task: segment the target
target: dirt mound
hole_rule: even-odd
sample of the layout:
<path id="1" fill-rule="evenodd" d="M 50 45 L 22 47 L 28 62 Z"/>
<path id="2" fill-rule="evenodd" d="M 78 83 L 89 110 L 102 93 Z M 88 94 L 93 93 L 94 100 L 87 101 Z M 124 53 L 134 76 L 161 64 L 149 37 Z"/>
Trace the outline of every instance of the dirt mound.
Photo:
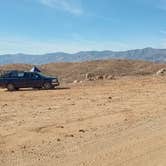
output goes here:
<path id="1" fill-rule="evenodd" d="M 37 66 L 41 71 L 47 74 L 55 76 L 59 76 L 60 80 L 64 82 L 72 82 L 75 80 L 84 80 L 86 79 L 86 75 L 87 73 L 91 73 L 95 76 L 103 75 L 102 76 L 106 75 L 121 76 L 149 75 L 153 74 L 160 70 L 162 68 L 166 68 L 166 64 L 161 64 L 149 62 L 142 61 L 124 60 L 100 60 L 96 61 L 92 61 L 75 63 L 53 63 Z M 0 71 L 3 70 L 28 70 L 32 68 L 32 65 L 22 64 L 14 64 L 12 65 L 5 65 L 0 67 Z"/>

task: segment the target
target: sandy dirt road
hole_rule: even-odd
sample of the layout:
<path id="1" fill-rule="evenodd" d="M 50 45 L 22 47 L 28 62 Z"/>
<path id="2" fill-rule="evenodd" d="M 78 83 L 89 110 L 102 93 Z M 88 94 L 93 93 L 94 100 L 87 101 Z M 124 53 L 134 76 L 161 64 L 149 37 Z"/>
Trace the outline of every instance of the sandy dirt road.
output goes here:
<path id="1" fill-rule="evenodd" d="M 162 78 L 142 77 L 136 78 L 123 78 L 108 82 L 99 82 L 74 85 L 70 85 L 70 89 L 64 89 L 45 91 L 33 91 L 29 90 L 14 92 L 7 92 L 0 89 L 0 166 L 166 166 L 166 79 Z"/>

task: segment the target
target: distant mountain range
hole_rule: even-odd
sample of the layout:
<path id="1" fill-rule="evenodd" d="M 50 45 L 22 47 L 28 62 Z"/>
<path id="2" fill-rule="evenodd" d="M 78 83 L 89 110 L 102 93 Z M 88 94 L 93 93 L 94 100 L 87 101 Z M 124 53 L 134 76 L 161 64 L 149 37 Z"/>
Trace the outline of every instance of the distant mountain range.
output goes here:
<path id="1" fill-rule="evenodd" d="M 166 49 L 165 49 L 143 48 L 145 49 L 139 49 L 124 51 L 84 51 L 72 54 L 60 52 L 44 54 L 42 55 L 38 55 L 18 54 L 12 54 L 0 55 L 0 65 L 7 64 L 23 63 L 26 64 L 34 64 L 38 65 L 41 64 L 45 64 L 55 62 L 78 62 L 96 60 L 116 59 L 124 59 L 137 60 L 141 60 L 159 62 L 166 62 Z"/>

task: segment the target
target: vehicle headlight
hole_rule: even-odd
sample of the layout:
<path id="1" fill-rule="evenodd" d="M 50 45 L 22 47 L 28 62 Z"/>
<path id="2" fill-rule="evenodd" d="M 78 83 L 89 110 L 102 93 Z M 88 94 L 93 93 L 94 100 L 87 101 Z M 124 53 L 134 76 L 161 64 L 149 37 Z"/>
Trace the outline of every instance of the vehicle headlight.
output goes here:
<path id="1" fill-rule="evenodd" d="M 55 83 L 59 81 L 57 79 L 53 79 L 52 82 Z"/>

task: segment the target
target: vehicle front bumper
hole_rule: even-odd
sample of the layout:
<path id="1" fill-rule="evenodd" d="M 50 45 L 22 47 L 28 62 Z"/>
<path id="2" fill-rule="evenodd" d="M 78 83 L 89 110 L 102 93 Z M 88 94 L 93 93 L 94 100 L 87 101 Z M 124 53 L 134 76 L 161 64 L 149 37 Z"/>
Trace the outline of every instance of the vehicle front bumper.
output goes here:
<path id="1" fill-rule="evenodd" d="M 58 86 L 61 84 L 58 82 L 52 82 L 52 86 L 55 86 L 53 87 Z"/>

